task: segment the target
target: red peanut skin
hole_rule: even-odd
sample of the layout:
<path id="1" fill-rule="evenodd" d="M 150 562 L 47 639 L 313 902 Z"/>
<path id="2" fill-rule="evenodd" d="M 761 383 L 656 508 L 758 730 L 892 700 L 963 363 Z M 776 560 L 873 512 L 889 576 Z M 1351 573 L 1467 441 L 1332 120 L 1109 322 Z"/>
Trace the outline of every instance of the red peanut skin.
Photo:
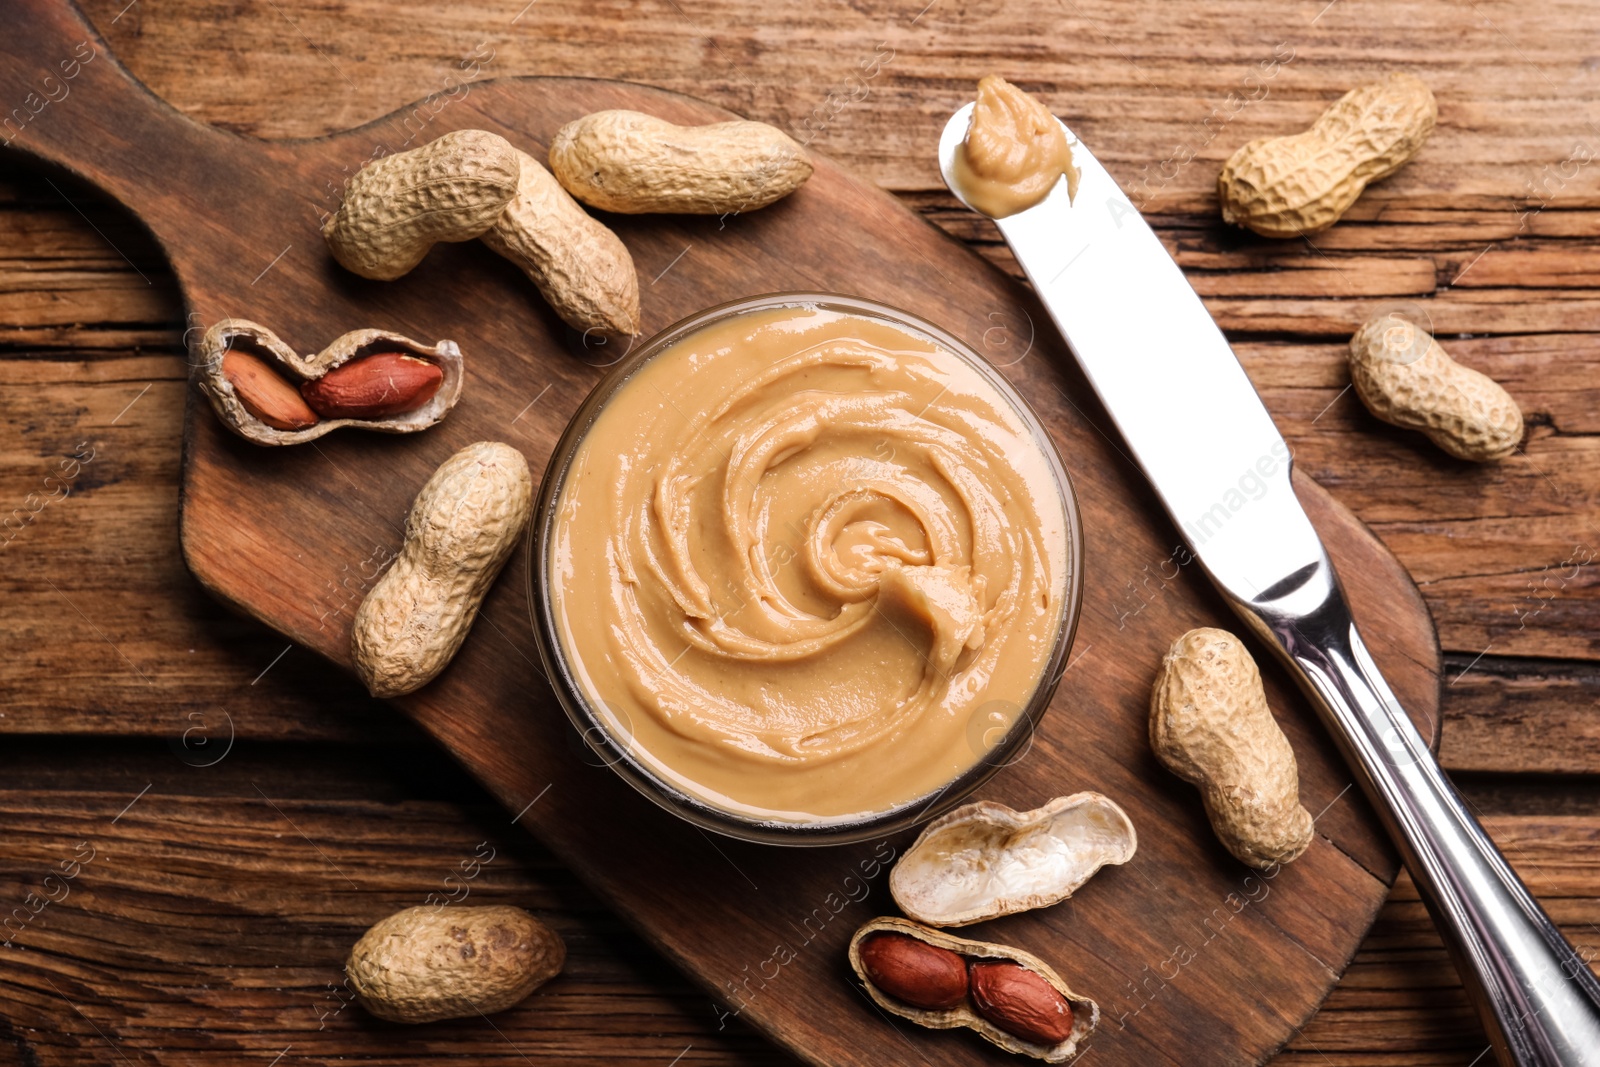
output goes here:
<path id="1" fill-rule="evenodd" d="M 970 988 L 974 1007 L 979 1015 L 997 1027 L 1023 1040 L 1046 1046 L 1059 1044 L 1071 1035 L 1073 1024 L 1072 1005 L 1040 975 L 1015 963 L 1004 961 L 973 962 L 970 969 Z"/>
<path id="2" fill-rule="evenodd" d="M 859 949 L 860 959 L 868 977 L 880 991 L 912 1006 L 929 1010 L 943 1010 L 956 1007 L 965 1000 L 967 991 L 967 970 L 964 959 L 954 952 L 896 933 L 877 933 L 865 939 Z"/>
<path id="3" fill-rule="evenodd" d="M 303 430 L 317 424 L 318 418 L 292 383 L 274 371 L 266 361 L 252 354 L 231 349 L 223 354 L 222 370 L 242 405 L 256 418 L 267 425 L 283 431 Z"/>
<path id="4" fill-rule="evenodd" d="M 412 411 L 426 404 L 437 391 L 443 380 L 443 369 L 428 361 L 400 351 L 369 355 L 352 361 L 301 387 L 302 396 L 314 411 L 326 418 L 381 418 Z"/>

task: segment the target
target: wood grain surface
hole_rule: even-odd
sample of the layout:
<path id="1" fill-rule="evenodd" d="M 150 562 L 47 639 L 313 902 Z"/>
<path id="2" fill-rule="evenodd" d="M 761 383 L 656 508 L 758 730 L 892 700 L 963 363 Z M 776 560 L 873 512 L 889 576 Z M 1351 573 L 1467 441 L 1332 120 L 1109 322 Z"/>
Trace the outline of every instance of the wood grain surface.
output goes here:
<path id="1" fill-rule="evenodd" d="M 1011 268 L 895 151 L 917 135 L 918 99 L 955 97 L 998 57 L 1067 115 L 1105 115 L 1096 149 L 1128 130 L 1111 168 L 1126 184 L 1161 166 L 1279 39 L 1298 43 L 1269 97 L 1246 105 L 1152 200 L 1154 219 L 1235 341 L 1302 463 L 1379 530 L 1423 583 L 1451 660 L 1443 751 L 1517 864 L 1581 944 L 1594 942 L 1593 791 L 1583 776 L 1596 770 L 1592 655 L 1594 466 L 1584 438 L 1596 384 L 1584 310 L 1596 185 L 1588 167 L 1562 166 L 1586 132 L 1585 9 L 1550 9 L 1532 21 L 1505 6 L 1367 5 L 1346 0 L 1326 11 L 1204 3 L 1175 21 L 1147 5 L 963 6 L 917 12 L 861 5 L 788 13 L 732 4 L 693 9 L 542 5 L 525 13 L 467 4 L 446 15 L 383 5 L 246 5 L 224 21 L 209 4 L 101 5 L 92 12 L 122 58 L 180 108 L 253 134 L 310 136 L 371 118 L 434 87 L 483 41 L 495 52 L 486 74 L 576 72 L 638 78 L 691 91 L 797 130 Z M 278 817 L 245 781 L 269 783 L 268 763 L 297 784 L 284 790 L 357 837 L 382 835 L 388 802 L 434 789 L 414 758 L 362 777 L 347 769 L 402 726 L 302 653 L 218 612 L 181 574 L 173 523 L 184 323 L 160 258 L 125 217 L 59 175 L 19 170 L 8 160 L 1 222 L 10 250 L 0 291 L 7 359 L 5 482 L 20 505 L 84 439 L 99 446 L 65 499 L 52 499 L 7 546 L 6 719 L 8 757 L 38 781 L 14 815 L 17 899 L 58 858 L 39 843 L 74 844 L 73 830 L 111 817 L 166 765 L 166 780 L 132 808 L 163 797 L 198 797 L 233 779 L 244 821 Z M 208 1053 L 195 1031 L 200 986 L 231 972 L 229 1010 L 244 1011 L 256 986 L 238 968 L 256 939 L 224 932 L 150 980 L 148 996 L 121 997 L 116 962 L 160 957 L 164 923 L 143 921 L 152 891 L 164 916 L 294 915 L 295 893 L 270 889 L 317 848 L 279 824 L 301 851 L 268 843 L 259 863 L 236 862 L 262 886 L 253 902 L 209 894 L 206 879 L 165 886 L 166 857 L 136 850 L 130 884 L 91 881 L 100 909 L 70 900 L 31 929 L 77 927 L 79 941 L 29 959 L 88 1015 L 68 1011 L 35 972 L 4 1003 L 30 1056 L 79 1044 L 81 1062 L 110 1057 L 97 1027 L 120 1046 Z M 1220 232 L 1206 191 L 1216 162 L 1242 140 L 1306 120 L 1354 75 L 1403 61 L 1449 89 L 1441 132 L 1416 166 L 1371 193 L 1354 218 L 1307 247 L 1267 246 Z M 1366 309 L 1389 298 L 1422 302 L 1440 330 L 1488 334 L 1450 347 L 1510 382 L 1537 424 L 1527 455 L 1491 472 L 1462 471 L 1366 418 L 1343 390 L 1338 344 Z M 1419 908 L 1398 896 L 1339 991 L 1286 1055 L 1313 1063 L 1468 1063 L 1482 1050 Z M 654 1000 L 640 1021 L 626 1006 L 661 984 L 573 974 L 579 992 L 597 993 L 587 1043 L 569 1034 L 538 1047 L 543 1057 L 708 1061 L 749 1058 L 757 1046 L 723 1044 L 700 998 L 668 1025 Z M 337 1055 L 310 1034 L 235 1024 L 259 1058 Z M 112 766 L 137 745 L 94 740 L 109 733 L 157 738 L 126 792 L 105 796 Z M 223 763 L 200 769 L 191 732 L 204 726 L 239 738 Z M 466 784 L 437 796 L 438 819 L 473 826 Z M 361 921 L 320 929 L 320 960 L 336 961 Z M 218 830 L 211 877 L 228 878 L 240 834 Z M 389 1034 L 367 1056 L 427 1055 L 411 1035 Z M 490 1059 L 513 1054 L 481 1025 L 463 1049 Z M 527 900 L 551 874 L 536 862 L 504 889 Z M 326 896 L 378 891 L 363 871 L 349 884 L 328 870 Z M 895 57 L 864 83 L 849 80 L 882 41 Z M 532 1004 L 515 1037 L 546 1033 Z M 581 925 L 584 907 L 552 904 L 555 914 Z M 181 819 L 150 832 L 183 840 Z M 226 823 L 227 803 L 201 802 Z M 134 1010 L 156 998 L 172 1011 Z"/>
<path id="2" fill-rule="evenodd" d="M 174 271 L 192 323 L 250 316 L 308 352 L 355 325 L 375 325 L 419 338 L 452 337 L 466 354 L 467 397 L 437 429 L 401 438 L 349 432 L 304 448 L 262 449 L 230 435 L 195 394 L 187 405 L 179 538 L 190 570 L 216 597 L 347 668 L 354 602 L 395 552 L 416 485 L 465 442 L 510 438 L 540 470 L 572 413 L 615 356 L 558 324 L 517 273 L 475 245 L 447 247 L 395 284 L 364 283 L 336 267 L 319 237 L 326 189 L 401 131 L 406 113 L 324 139 L 268 143 L 201 127 L 154 99 L 108 56 L 74 80 L 82 119 L 35 130 L 26 151 L 65 166 L 116 196 L 152 231 Z M 1076 646 L 1046 720 L 981 795 L 1027 809 L 1054 795 L 1090 787 L 1113 795 L 1144 830 L 1142 852 L 1099 893 L 976 930 L 1058 961 L 1083 989 L 1097 986 L 1106 1023 L 1087 1046 L 1112 1062 L 1180 1063 L 1222 1047 L 1240 1063 L 1259 1063 L 1284 1043 L 1318 1005 L 1363 937 L 1392 879 L 1396 861 L 1343 766 L 1292 683 L 1268 669 L 1269 695 L 1298 751 L 1301 797 L 1318 816 L 1318 846 L 1272 879 L 1251 876 L 1212 841 L 1194 792 L 1159 769 L 1146 745 L 1148 693 L 1157 663 L 1174 636 L 1198 625 L 1233 625 L 1233 616 L 1195 570 L 1176 567 L 1135 613 L 1120 606 L 1114 578 L 1162 567 L 1177 539 L 1058 340 L 1042 333 L 1002 370 L 1037 409 L 1077 482 L 1087 584 Z M 599 768 L 607 755 L 574 746 L 530 643 L 526 556 L 514 560 L 476 618 L 474 638 L 437 683 L 397 702 L 650 941 L 738 1017 L 814 1064 L 868 1064 L 892 1040 L 930 1063 L 970 1063 L 999 1055 L 976 1041 L 892 1025 L 841 978 L 843 949 L 857 924 L 891 908 L 879 879 L 911 834 L 830 850 L 773 849 L 720 840 L 662 814 Z M 803 190 L 762 212 L 730 218 L 641 217 L 612 220 L 640 264 L 666 263 L 651 279 L 642 313 L 647 334 L 704 307 L 759 293 L 799 289 L 861 293 L 925 317 L 980 346 L 991 322 L 1046 321 L 1024 289 L 882 192 L 821 157 Z M 1346 582 L 1354 613 L 1384 641 L 1378 659 L 1403 702 L 1431 738 L 1438 729 L 1438 651 L 1426 610 L 1404 570 L 1351 515 L 1306 480 L 1298 488 Z M 679 95 L 624 82 L 547 78 L 488 81 L 433 128 L 489 128 L 539 152 L 564 122 L 591 111 L 630 106 L 684 124 L 719 121 L 729 113 Z M 5 45 L 14 58 L 65 50 L 86 30 L 58 0 L 28 0 Z M 283 249 L 257 272 L 248 253 L 283 241 Z M 1250 992 L 1224 1013 L 1215 1007 L 1241 986 Z"/>

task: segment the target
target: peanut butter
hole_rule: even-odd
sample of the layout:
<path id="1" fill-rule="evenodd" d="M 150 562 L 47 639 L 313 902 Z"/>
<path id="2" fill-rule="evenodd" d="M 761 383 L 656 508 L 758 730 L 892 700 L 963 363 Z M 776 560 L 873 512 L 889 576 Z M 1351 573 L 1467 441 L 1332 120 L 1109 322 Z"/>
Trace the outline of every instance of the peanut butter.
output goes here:
<path id="1" fill-rule="evenodd" d="M 1066 505 L 1053 465 L 1013 405 L 972 365 L 923 334 L 867 315 L 802 305 L 755 310 L 700 327 L 642 364 L 600 409 L 564 476 L 547 550 L 558 637 L 577 684 L 616 740 L 639 762 L 681 791 L 746 818 L 811 823 L 883 812 L 932 794 L 976 764 L 1026 708 L 1058 642 L 1069 568 Z"/>
<path id="2" fill-rule="evenodd" d="M 967 136 L 954 159 L 954 177 L 961 194 L 971 207 L 993 218 L 1005 218 L 1038 204 L 1053 190 L 1061 177 L 1066 176 L 1069 199 L 1075 197 L 1080 175 L 1072 159 L 1071 150 L 1062 127 L 1041 102 L 994 74 L 981 78 Z"/>

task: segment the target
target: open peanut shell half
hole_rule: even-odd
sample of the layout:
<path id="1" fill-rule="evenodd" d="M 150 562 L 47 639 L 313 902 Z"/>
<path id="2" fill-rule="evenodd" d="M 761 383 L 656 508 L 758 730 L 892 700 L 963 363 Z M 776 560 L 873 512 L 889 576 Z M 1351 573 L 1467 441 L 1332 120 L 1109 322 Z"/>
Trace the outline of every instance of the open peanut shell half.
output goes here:
<path id="1" fill-rule="evenodd" d="M 967 1028 L 1008 1052 L 1057 1064 L 1071 1059 L 1098 1024 L 1100 1013 L 1096 1001 L 1075 993 L 1051 967 L 1033 954 L 1013 947 L 962 938 L 897 917 L 881 917 L 869 921 L 857 930 L 849 944 L 848 955 L 853 969 L 869 997 L 884 1010 L 932 1029 Z M 970 962 L 990 960 L 1011 962 L 1037 974 L 1072 1006 L 1072 1027 L 1066 1039 L 1051 1045 L 1038 1044 L 1015 1036 L 979 1015 L 969 999 L 951 1009 L 933 1010 L 920 1008 L 896 999 L 876 987 L 869 976 L 862 959 L 861 945 L 876 933 L 901 934 L 960 955 Z"/>
<path id="2" fill-rule="evenodd" d="M 1020 812 L 997 802 L 981 801 L 963 806 L 928 825 L 894 868 L 888 883 L 897 905 L 911 918 L 935 926 L 959 926 L 1054 904 L 1068 897 L 1105 865 L 1126 863 L 1136 852 L 1138 835 L 1122 807 L 1099 793 L 1083 792 L 1058 798 L 1032 811 Z"/>
<path id="3" fill-rule="evenodd" d="M 463 356 L 454 341 L 444 340 L 431 347 L 401 335 L 375 329 L 361 329 L 344 334 L 313 356 L 301 357 L 268 328 L 244 319 L 223 319 L 208 329 L 200 341 L 195 379 L 222 423 L 247 440 L 266 446 L 292 445 L 310 441 L 347 425 L 384 433 L 412 433 L 438 424 L 459 399 L 464 379 Z M 433 394 L 413 409 L 374 417 L 320 417 L 298 398 L 302 388 L 353 362 L 384 353 L 396 353 L 435 365 L 442 375 Z M 258 371 L 267 370 L 289 386 L 288 393 L 273 385 L 286 406 L 298 402 L 305 417 L 276 418 L 283 426 L 273 426 L 259 399 L 248 404 L 223 368 L 229 352 L 243 353 Z"/>

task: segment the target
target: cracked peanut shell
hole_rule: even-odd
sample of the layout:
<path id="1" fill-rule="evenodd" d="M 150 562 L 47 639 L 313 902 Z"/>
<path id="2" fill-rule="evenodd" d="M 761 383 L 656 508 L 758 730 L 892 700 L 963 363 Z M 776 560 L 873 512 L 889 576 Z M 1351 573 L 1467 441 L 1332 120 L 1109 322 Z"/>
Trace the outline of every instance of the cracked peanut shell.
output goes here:
<path id="1" fill-rule="evenodd" d="M 391 332 L 366 328 L 345 333 L 313 356 L 302 357 L 266 327 L 245 319 L 222 319 L 207 330 L 200 341 L 194 381 L 225 427 L 256 444 L 270 446 L 292 445 L 314 440 L 343 427 L 351 426 L 383 433 L 414 433 L 439 423 L 460 398 L 464 377 L 462 353 L 454 341 L 442 340 L 431 346 Z M 335 369 L 378 352 L 402 352 L 440 367 L 442 382 L 428 401 L 411 411 L 375 418 L 323 418 L 302 429 L 283 429 L 271 425 L 248 407 L 224 371 L 223 362 L 231 350 L 254 356 L 297 389 L 304 383 L 317 381 Z"/>
<path id="2" fill-rule="evenodd" d="M 404 1023 L 421 1023 L 454 1018 L 474 1018 L 510 1008 L 562 970 L 566 948 L 558 935 L 521 908 L 506 906 L 422 906 L 404 909 L 373 925 L 355 944 L 345 965 L 351 988 L 365 1009 L 381 1019 Z"/>
<path id="3" fill-rule="evenodd" d="M 1001 803 L 982 801 L 962 806 L 928 825 L 892 870 L 889 885 L 896 904 L 912 919 L 935 926 L 959 926 L 1042 907 L 1067 899 L 1105 865 L 1127 863 L 1137 850 L 1137 833 L 1122 807 L 1097 792 L 1082 792 L 1057 798 L 1032 811 L 1019 812 Z"/>
<path id="4" fill-rule="evenodd" d="M 1018 948 L 957 937 L 937 929 L 897 917 L 880 917 L 867 922 L 855 932 L 847 949 L 850 965 L 870 998 L 883 1010 L 932 1029 L 967 1028 L 1003 1050 L 1057 1064 L 1072 1059 L 1099 1023 L 1099 1005 L 1091 998 L 1075 993 L 1052 967 L 1036 956 Z M 876 932 L 902 934 L 931 945 L 957 953 L 969 962 L 989 960 L 1012 962 L 1036 974 L 1073 1007 L 1073 1026 L 1065 1040 L 1049 1045 L 1034 1043 L 1008 1032 L 976 1013 L 969 999 L 950 1009 L 922 1009 L 898 1000 L 878 989 L 869 977 L 861 957 L 861 944 Z"/>

